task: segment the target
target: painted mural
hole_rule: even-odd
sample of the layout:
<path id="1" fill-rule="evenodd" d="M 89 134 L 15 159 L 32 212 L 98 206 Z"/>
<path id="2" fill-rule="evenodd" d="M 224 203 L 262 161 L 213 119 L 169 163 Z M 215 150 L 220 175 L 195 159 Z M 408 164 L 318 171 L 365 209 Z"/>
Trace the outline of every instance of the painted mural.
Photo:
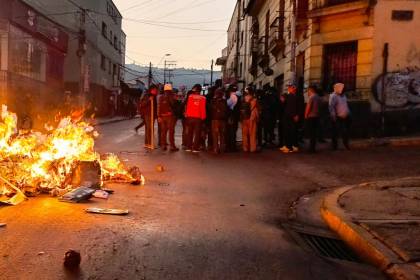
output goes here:
<path id="1" fill-rule="evenodd" d="M 420 108 L 420 67 L 412 67 L 402 71 L 394 72 L 379 76 L 376 80 L 373 87 L 374 100 L 381 105 L 385 102 L 385 106 L 387 110 L 403 110 Z M 383 79 L 385 79 L 384 84 L 385 89 L 382 97 L 382 89 Z"/>

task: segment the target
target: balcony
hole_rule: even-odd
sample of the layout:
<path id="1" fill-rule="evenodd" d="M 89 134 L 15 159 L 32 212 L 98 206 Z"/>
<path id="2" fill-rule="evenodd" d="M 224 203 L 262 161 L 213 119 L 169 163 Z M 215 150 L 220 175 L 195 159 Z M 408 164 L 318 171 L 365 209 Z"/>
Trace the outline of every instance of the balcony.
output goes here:
<path id="1" fill-rule="evenodd" d="M 371 7 L 373 2 L 372 0 L 314 0 L 312 3 L 312 9 L 308 13 L 308 18 L 314 18 L 331 15 L 350 12 L 360 10 L 365 10 Z"/>
<path id="2" fill-rule="evenodd" d="M 285 43 L 283 34 L 284 30 L 284 17 L 277 17 L 272 23 L 270 26 L 270 34 L 268 47 L 273 56 L 277 57 L 280 53 L 284 53 L 285 47 Z"/>

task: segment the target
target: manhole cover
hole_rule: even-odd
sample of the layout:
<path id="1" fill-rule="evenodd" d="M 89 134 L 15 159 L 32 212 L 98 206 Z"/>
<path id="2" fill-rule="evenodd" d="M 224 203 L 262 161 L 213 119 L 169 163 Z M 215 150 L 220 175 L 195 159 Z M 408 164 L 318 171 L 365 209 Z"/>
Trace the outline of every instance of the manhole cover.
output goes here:
<path id="1" fill-rule="evenodd" d="M 313 252 L 318 255 L 324 257 L 360 263 L 362 262 L 355 254 L 342 240 L 338 239 L 336 235 L 332 234 L 322 234 L 324 230 L 311 230 L 311 227 L 295 226 L 288 224 L 282 224 L 282 225 L 298 244 L 305 250 Z"/>
<path id="2" fill-rule="evenodd" d="M 361 262 L 359 258 L 350 250 L 342 240 L 329 238 L 310 234 L 302 233 L 298 233 L 302 239 L 310 249 L 319 255 L 326 257 L 354 262 Z"/>

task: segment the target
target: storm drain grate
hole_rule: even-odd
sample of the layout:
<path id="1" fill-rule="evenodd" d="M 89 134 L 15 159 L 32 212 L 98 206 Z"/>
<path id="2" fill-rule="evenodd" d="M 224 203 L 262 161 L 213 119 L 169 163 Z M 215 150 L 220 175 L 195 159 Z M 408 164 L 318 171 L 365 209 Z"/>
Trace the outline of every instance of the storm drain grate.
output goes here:
<path id="1" fill-rule="evenodd" d="M 306 246 L 319 255 L 326 257 L 331 258 L 361 263 L 362 262 L 346 245 L 342 240 L 324 237 L 305 233 L 298 232 L 300 238 L 302 239 Z"/>

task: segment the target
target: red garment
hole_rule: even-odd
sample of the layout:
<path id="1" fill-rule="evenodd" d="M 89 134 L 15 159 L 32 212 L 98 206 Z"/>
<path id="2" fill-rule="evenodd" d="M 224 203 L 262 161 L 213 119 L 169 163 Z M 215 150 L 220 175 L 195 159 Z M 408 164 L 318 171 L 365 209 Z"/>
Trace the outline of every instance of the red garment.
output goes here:
<path id="1" fill-rule="evenodd" d="M 185 114 L 186 118 L 197 118 L 203 120 L 207 119 L 206 118 L 206 99 L 205 97 L 198 94 L 191 94 L 188 98 L 187 103 L 186 110 Z"/>

